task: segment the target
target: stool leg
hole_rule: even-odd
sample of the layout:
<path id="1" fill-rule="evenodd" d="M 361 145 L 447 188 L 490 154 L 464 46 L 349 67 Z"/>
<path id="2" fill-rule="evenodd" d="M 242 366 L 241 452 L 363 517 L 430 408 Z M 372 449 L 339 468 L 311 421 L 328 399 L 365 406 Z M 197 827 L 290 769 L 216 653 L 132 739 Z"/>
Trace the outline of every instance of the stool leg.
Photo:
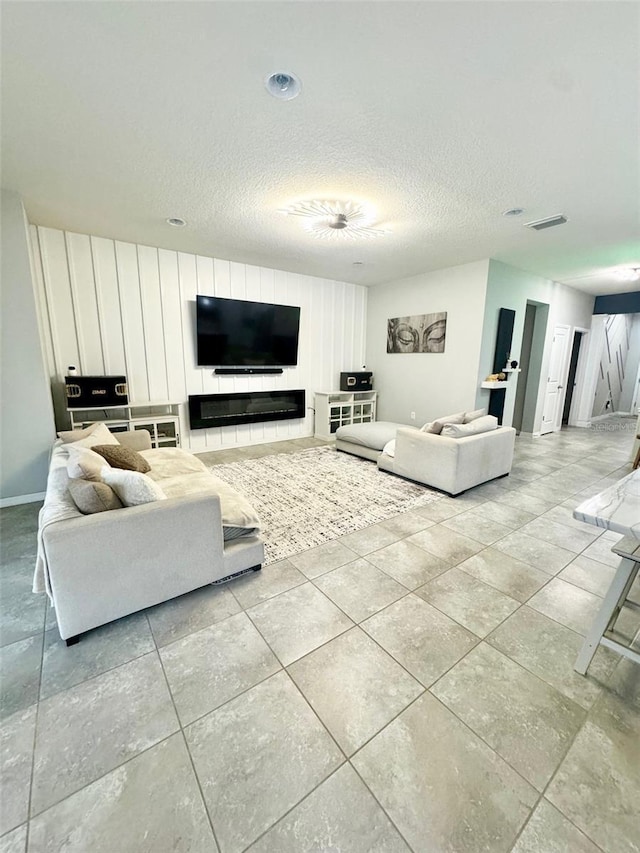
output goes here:
<path id="1" fill-rule="evenodd" d="M 600 641 L 608 626 L 615 610 L 621 606 L 621 600 L 625 595 L 629 579 L 637 570 L 637 564 L 631 560 L 623 558 L 601 606 L 585 639 L 574 665 L 573 669 L 584 676 L 598 648 Z"/>

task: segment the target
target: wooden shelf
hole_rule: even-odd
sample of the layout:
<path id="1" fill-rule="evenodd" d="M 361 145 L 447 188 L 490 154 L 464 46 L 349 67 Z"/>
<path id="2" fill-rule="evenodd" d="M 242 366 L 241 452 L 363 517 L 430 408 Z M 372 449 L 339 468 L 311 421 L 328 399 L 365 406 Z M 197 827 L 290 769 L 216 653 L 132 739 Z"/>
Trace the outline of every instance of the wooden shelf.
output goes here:
<path id="1" fill-rule="evenodd" d="M 339 427 L 356 423 L 368 423 L 376 420 L 376 409 L 377 391 L 355 391 L 351 392 L 335 391 L 333 392 L 315 392 L 315 436 L 322 439 L 329 440 L 335 437 L 335 433 Z"/>
<path id="2" fill-rule="evenodd" d="M 104 422 L 108 428 L 114 431 L 125 429 L 130 430 L 145 428 L 150 432 L 152 446 L 156 448 L 161 445 L 180 447 L 179 403 L 171 401 L 151 401 L 117 406 L 78 408 L 67 408 L 71 421 L 71 429 L 83 428 L 97 422 Z"/>

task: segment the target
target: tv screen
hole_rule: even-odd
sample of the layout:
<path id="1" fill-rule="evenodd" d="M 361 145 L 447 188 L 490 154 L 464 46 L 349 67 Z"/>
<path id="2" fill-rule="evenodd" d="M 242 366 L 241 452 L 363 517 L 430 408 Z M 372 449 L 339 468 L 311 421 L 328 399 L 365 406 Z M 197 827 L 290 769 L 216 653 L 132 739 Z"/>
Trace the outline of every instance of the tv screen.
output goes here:
<path id="1" fill-rule="evenodd" d="M 295 366 L 297 361 L 300 308 L 296 307 L 198 295 L 196 304 L 197 326 L 197 362 L 199 366 Z"/>

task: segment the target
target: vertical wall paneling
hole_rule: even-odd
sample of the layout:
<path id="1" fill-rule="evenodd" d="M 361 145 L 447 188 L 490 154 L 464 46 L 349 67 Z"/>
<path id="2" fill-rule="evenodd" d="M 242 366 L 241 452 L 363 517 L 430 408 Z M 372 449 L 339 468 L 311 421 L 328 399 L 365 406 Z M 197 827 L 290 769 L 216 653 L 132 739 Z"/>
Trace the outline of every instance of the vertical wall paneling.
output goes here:
<path id="1" fill-rule="evenodd" d="M 86 375 L 100 375 L 105 373 L 105 369 L 99 319 L 90 239 L 87 235 L 72 233 L 65 233 L 72 297 L 75 308 L 76 325 L 79 353 L 79 371 Z"/>
<path id="2" fill-rule="evenodd" d="M 119 292 L 115 259 L 115 248 L 114 241 L 97 237 L 91 237 L 91 242 L 97 299 L 105 368 L 106 373 L 111 375 L 128 374 L 128 367 L 125 355 Z"/>
<path id="3" fill-rule="evenodd" d="M 48 375 L 53 377 L 56 373 L 56 368 L 51 329 L 42 265 L 42 260 L 37 227 L 31 224 L 29 228 L 30 236 L 30 247 L 32 254 L 32 265 L 36 300 L 36 308 L 40 333 Z"/>
<path id="4" fill-rule="evenodd" d="M 158 262 L 158 249 L 146 246 L 138 246 L 138 260 L 145 344 L 149 382 L 149 391 L 151 400 L 163 400 L 168 398 L 168 387 L 165 342 L 165 332 L 161 298 Z"/>
<path id="5" fill-rule="evenodd" d="M 132 402 L 146 401 L 151 399 L 149 385 L 142 313 L 140 281 L 136 245 L 116 241 L 115 251 L 122 323 L 123 338 L 126 357 L 129 395 Z"/>
<path id="6" fill-rule="evenodd" d="M 183 365 L 184 356 L 180 304 L 180 292 L 178 282 L 178 261 L 176 252 L 160 249 L 158 253 L 160 285 L 164 331 L 164 338 L 168 396 L 171 401 L 184 398 L 185 383 Z"/>
<path id="7" fill-rule="evenodd" d="M 40 245 L 42 250 L 42 264 L 52 336 L 52 342 L 57 380 L 62 380 L 69 365 L 78 365 L 79 359 L 75 322 L 65 243 L 63 232 L 47 228 L 39 228 Z"/>
<path id="8" fill-rule="evenodd" d="M 226 261 L 43 228 L 32 229 L 35 278 L 41 312 L 42 331 L 51 377 L 62 389 L 61 380 L 68 364 L 80 363 L 84 372 L 99 372 L 127 374 L 132 402 L 139 403 L 156 399 L 170 399 L 181 402 L 182 445 L 196 452 L 313 435 L 313 413 L 309 409 L 305 419 L 189 431 L 187 399 L 189 394 L 305 388 L 308 408 L 313 406 L 313 392 L 338 386 L 339 372 L 362 365 L 367 292 L 364 287 Z M 216 376 L 213 367 L 197 366 L 195 295 L 199 294 L 301 306 L 298 366 L 284 369 L 282 374 L 259 376 Z M 58 419 L 62 420 L 65 408 L 58 406 Z"/>
<path id="9" fill-rule="evenodd" d="M 185 253 L 178 253 L 178 269 L 181 311 L 182 336 L 184 349 L 183 354 L 183 360 L 185 384 L 185 403 L 189 395 L 202 393 L 203 380 L 202 379 L 204 368 L 197 367 L 196 326 L 197 265 L 197 258 L 193 255 Z M 203 430 L 197 430 L 190 433 L 190 446 L 193 451 L 200 451 L 206 449 L 206 437 Z M 183 437 L 189 436 L 183 425 Z M 188 412 L 185 416 L 188 422 Z"/>

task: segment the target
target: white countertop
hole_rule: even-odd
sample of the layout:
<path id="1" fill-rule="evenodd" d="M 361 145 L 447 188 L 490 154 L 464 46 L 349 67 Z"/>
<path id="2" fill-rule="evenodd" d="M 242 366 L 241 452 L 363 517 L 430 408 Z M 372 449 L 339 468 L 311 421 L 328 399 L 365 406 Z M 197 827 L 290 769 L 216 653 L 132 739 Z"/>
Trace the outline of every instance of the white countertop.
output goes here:
<path id="1" fill-rule="evenodd" d="M 617 483 L 583 502 L 574 510 L 573 515 L 575 519 L 640 540 L 640 468 L 622 479 Z"/>

